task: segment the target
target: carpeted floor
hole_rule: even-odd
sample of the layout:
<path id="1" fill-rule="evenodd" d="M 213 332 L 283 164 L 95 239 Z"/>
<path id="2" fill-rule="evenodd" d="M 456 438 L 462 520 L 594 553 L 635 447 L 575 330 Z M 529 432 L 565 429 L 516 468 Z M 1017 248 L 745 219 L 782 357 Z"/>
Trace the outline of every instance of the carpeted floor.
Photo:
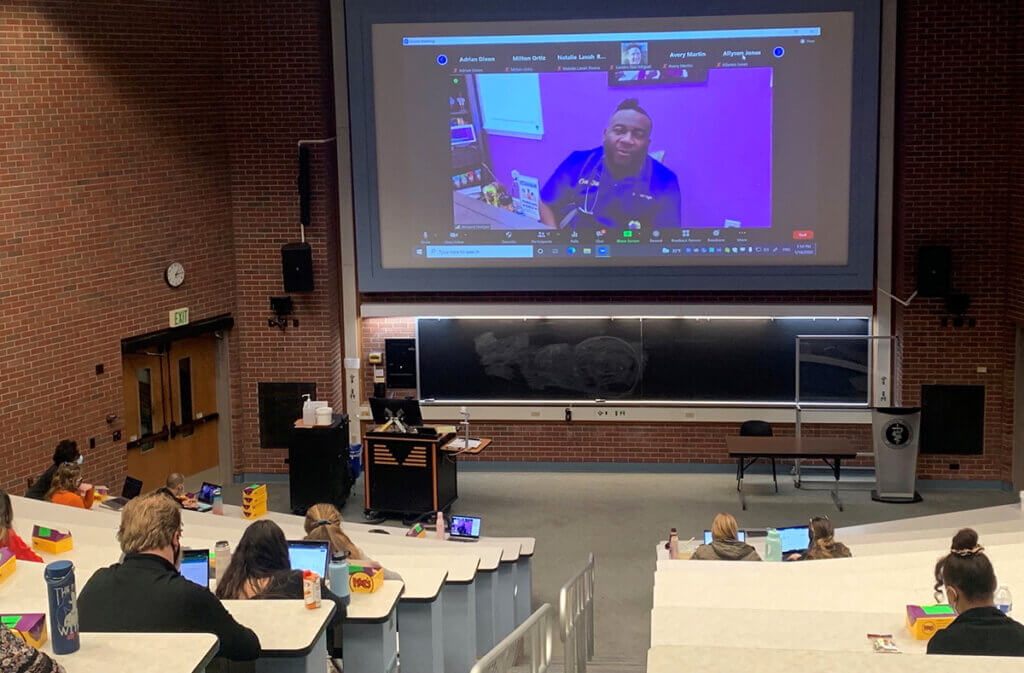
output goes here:
<path id="1" fill-rule="evenodd" d="M 747 479 L 748 511 L 740 511 L 732 474 L 671 474 L 528 472 L 462 470 L 459 475 L 459 498 L 453 510 L 457 513 L 483 516 L 483 535 L 506 536 L 535 536 L 537 542 L 533 565 L 535 607 L 547 602 L 557 607 L 560 586 L 586 562 L 589 551 L 596 555 L 596 659 L 635 663 L 642 667 L 649 644 L 656 541 L 666 538 L 670 526 L 678 528 L 682 539 L 701 534 L 718 511 L 733 512 L 742 527 L 801 524 L 814 515 L 827 514 L 838 527 L 1016 502 L 1018 494 L 991 489 L 924 490 L 924 502 L 908 505 L 890 505 L 871 501 L 868 490 L 843 490 L 844 511 L 839 513 L 822 487 L 798 490 L 780 474 L 780 494 L 771 494 L 769 477 L 755 476 Z M 343 513 L 352 521 L 363 521 L 363 492 L 361 479 L 356 485 Z M 270 509 L 288 511 L 288 487 L 286 481 L 269 484 Z M 225 501 L 233 504 L 240 501 L 240 489 L 227 487 Z M 192 476 L 187 483 L 193 491 L 205 477 L 215 481 L 214 474 Z"/>

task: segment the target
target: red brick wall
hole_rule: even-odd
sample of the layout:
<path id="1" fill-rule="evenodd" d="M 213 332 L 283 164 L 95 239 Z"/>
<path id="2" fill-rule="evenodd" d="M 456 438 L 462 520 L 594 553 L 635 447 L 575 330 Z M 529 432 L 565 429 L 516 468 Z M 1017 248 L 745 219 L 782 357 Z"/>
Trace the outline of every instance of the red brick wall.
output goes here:
<path id="1" fill-rule="evenodd" d="M 322 396 L 339 401 L 342 385 L 338 319 L 336 176 L 333 146 L 313 149 L 314 205 L 308 239 L 313 243 L 317 291 L 295 299 L 299 328 L 282 333 L 267 327 L 268 296 L 281 294 L 279 246 L 297 237 L 296 140 L 334 135 L 326 0 L 211 3 L 194 0 L 9 0 L 0 6 L 0 363 L 0 486 L 18 489 L 48 463 L 53 444 L 63 436 L 99 443 L 88 459 L 90 478 L 116 484 L 124 475 L 124 442 L 113 443 L 105 415 L 122 413 L 119 341 L 125 337 L 164 328 L 168 309 L 188 305 L 195 320 L 230 311 L 238 323 L 230 336 L 235 470 L 282 471 L 281 452 L 259 450 L 256 390 L 259 381 L 316 381 Z M 968 3 L 908 0 L 902 4 L 901 31 L 896 256 L 897 291 L 906 296 L 913 287 L 915 250 L 922 243 L 949 243 L 955 247 L 956 287 L 973 295 L 976 329 L 938 328 L 941 310 L 935 301 L 918 301 L 898 316 L 897 327 L 904 339 L 901 387 L 905 402 L 913 403 L 924 383 L 982 382 L 988 387 L 985 456 L 960 460 L 961 471 L 949 472 L 946 460 L 923 460 L 924 475 L 1007 478 L 1012 410 L 1012 324 L 1024 318 L 1024 274 L 1022 270 L 1021 103 L 1014 86 L 1016 2 L 1003 0 Z M 706 424 L 603 426 L 599 429 L 574 424 L 571 439 L 601 459 L 628 445 L 613 438 L 641 438 L 668 448 L 661 454 L 626 449 L 618 458 L 719 460 L 725 426 Z M 867 293 L 750 295 L 702 293 L 447 295 L 418 298 L 432 301 L 763 302 L 870 303 Z M 502 439 L 492 456 L 513 457 L 538 430 L 550 432 L 551 444 L 535 444 L 541 457 L 566 443 L 569 426 L 527 426 L 519 438 L 509 426 L 486 428 Z M 189 274 L 184 287 L 174 292 L 162 282 L 162 269 L 172 259 L 183 261 Z M 382 335 L 369 323 L 364 331 L 364 352 Z M 409 296 L 365 296 L 364 301 L 412 300 Z M 830 433 L 862 432 L 837 426 Z"/>

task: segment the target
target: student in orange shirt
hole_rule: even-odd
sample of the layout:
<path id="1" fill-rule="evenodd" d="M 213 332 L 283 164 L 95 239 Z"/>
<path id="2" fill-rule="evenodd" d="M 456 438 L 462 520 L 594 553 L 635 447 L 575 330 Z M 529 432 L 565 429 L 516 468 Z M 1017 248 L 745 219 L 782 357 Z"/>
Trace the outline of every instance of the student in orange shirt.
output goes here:
<path id="1" fill-rule="evenodd" d="M 9 495 L 4 491 L 0 489 L 0 547 L 8 547 L 17 560 L 40 562 L 44 560 L 36 554 L 32 550 L 17 534 L 13 528 L 13 510 Z"/>
<path id="2" fill-rule="evenodd" d="M 53 477 L 50 489 L 46 496 L 46 500 L 59 504 L 88 509 L 92 507 L 94 496 L 93 484 L 82 483 L 81 468 L 75 463 L 64 463 L 58 468 Z"/>

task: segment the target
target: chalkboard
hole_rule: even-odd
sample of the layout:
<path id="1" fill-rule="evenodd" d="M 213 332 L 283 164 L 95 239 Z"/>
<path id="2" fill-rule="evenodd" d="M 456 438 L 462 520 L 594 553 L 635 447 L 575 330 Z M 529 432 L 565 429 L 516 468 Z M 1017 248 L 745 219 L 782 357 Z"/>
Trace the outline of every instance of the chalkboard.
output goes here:
<path id="1" fill-rule="evenodd" d="M 420 398 L 440 400 L 581 400 L 743 402 L 793 402 L 795 386 L 796 335 L 868 335 L 870 322 L 865 318 L 694 319 L 666 318 L 596 319 L 423 319 L 417 320 L 417 351 Z M 809 402 L 866 403 L 868 391 L 868 346 L 865 340 L 802 341 L 801 400 Z"/>

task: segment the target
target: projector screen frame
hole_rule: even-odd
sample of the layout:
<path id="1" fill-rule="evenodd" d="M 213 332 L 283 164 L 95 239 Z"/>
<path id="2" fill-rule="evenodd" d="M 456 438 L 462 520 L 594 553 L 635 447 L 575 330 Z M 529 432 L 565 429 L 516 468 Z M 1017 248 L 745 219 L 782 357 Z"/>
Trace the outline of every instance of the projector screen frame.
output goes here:
<path id="1" fill-rule="evenodd" d="M 358 278 L 360 292 L 391 292 L 577 290 L 867 290 L 873 288 L 877 207 L 881 24 L 881 0 L 729 0 L 713 3 L 706 0 L 683 5 L 667 0 L 649 0 L 633 5 L 568 0 L 555 4 L 529 0 L 493 5 L 455 0 L 442 3 L 435 0 L 392 0 L 385 4 L 371 0 L 349 0 L 345 3 L 353 214 L 355 222 Z M 373 23 L 512 21 L 527 16 L 536 20 L 820 12 L 854 11 L 854 26 L 848 257 L 846 265 L 730 266 L 639 266 L 433 269 L 384 268 L 382 260 L 377 201 L 378 196 L 372 65 L 368 58 Z M 335 75 L 343 87 L 343 75 Z"/>

